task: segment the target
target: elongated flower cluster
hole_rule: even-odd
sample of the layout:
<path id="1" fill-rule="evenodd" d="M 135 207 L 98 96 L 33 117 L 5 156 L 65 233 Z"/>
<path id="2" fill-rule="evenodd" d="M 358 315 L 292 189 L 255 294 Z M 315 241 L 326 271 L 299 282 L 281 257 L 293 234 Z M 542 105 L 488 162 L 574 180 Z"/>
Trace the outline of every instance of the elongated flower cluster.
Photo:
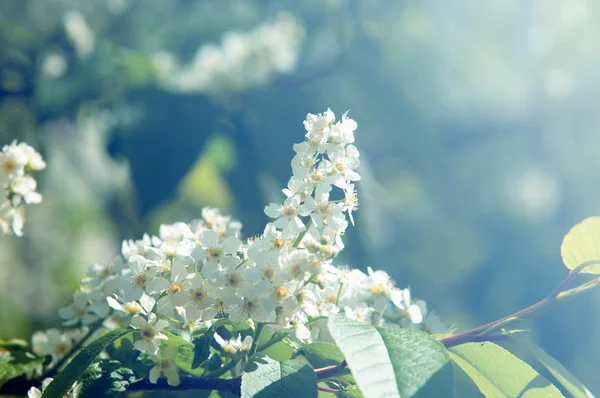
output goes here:
<path id="1" fill-rule="evenodd" d="M 13 234 L 21 236 L 23 232 L 23 227 L 25 220 L 25 205 L 41 203 L 42 197 L 37 191 L 37 182 L 30 173 L 44 169 L 46 165 L 41 156 L 35 149 L 23 142 L 19 143 L 15 140 L 9 145 L 4 145 L 0 153 L 0 234 L 6 235 Z"/>
<path id="2" fill-rule="evenodd" d="M 409 289 L 398 289 L 386 272 L 369 269 L 367 273 L 333 265 L 333 260 L 344 247 L 342 237 L 358 205 L 355 184 L 360 178 L 356 170 L 359 165 L 359 152 L 353 144 L 357 124 L 345 114 L 337 122 L 332 110 L 321 114 L 308 114 L 305 122 L 306 140 L 294 146 L 295 155 L 292 161 L 293 174 L 283 192 L 286 198 L 280 203 L 272 203 L 265 207 L 265 214 L 273 219 L 259 236 L 242 241 L 240 223 L 209 208 L 202 209 L 202 218 L 193 222 L 160 226 L 159 236 L 145 236 L 140 240 L 123 242 L 121 255 L 108 265 L 91 265 L 81 287 L 75 294 L 73 303 L 58 312 L 67 326 L 83 327 L 109 318 L 138 329 L 133 347 L 153 358 L 158 366 L 152 373 L 153 382 L 163 373 L 171 383 L 180 383 L 173 373 L 173 363 L 160 349 L 165 329 L 179 329 L 185 333 L 228 316 L 232 321 L 266 325 L 274 333 L 286 333 L 303 343 L 328 338 L 323 318 L 339 312 L 354 320 L 403 327 L 416 327 L 435 332 L 444 332 L 444 327 L 426 312 L 425 303 L 418 300 L 412 303 Z M 229 353 L 249 349 L 252 340 L 242 343 L 240 336 L 228 341 L 217 335 L 215 340 Z M 63 344 L 61 339 L 46 333 L 47 351 L 53 355 L 58 351 L 52 344 Z"/>
<path id="3" fill-rule="evenodd" d="M 304 28 L 288 13 L 280 13 L 273 21 L 263 24 L 248 32 L 228 32 L 222 39 L 220 44 L 205 44 L 199 47 L 191 63 L 182 66 L 171 52 L 159 52 L 154 54 L 153 61 L 160 82 L 169 90 L 189 92 L 206 92 L 210 93 L 236 91 L 263 84 L 277 75 L 289 73 L 296 67 L 300 47 L 304 38 Z"/>

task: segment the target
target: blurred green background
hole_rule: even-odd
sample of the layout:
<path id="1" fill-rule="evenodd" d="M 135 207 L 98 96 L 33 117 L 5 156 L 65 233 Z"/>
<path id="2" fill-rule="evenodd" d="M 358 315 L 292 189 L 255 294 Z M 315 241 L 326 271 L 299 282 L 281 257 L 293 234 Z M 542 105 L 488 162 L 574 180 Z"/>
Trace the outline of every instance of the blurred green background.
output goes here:
<path id="1" fill-rule="evenodd" d="M 198 218 L 202 206 L 216 206 L 242 220 L 246 237 L 263 232 L 265 204 L 282 198 L 281 192 L 291 172 L 292 144 L 303 140 L 303 117 L 331 107 L 338 116 L 349 108 L 359 127 L 356 138 L 362 161 L 357 226 L 349 229 L 341 262 L 363 269 L 370 266 L 387 270 L 402 288 L 407 286 L 446 322 L 463 330 L 518 310 L 544 297 L 567 273 L 558 255 L 562 236 L 580 219 L 600 212 L 599 114 L 596 101 L 600 87 L 600 3 L 584 0 L 520 1 L 514 0 L 437 2 L 433 1 L 351 0 L 288 1 L 246 0 L 3 0 L 0 4 L 0 144 L 22 139 L 42 152 L 49 167 L 39 175 L 43 204 L 29 208 L 24 238 L 0 237 L 0 338 L 29 336 L 34 329 L 60 325 L 55 310 L 67 303 L 89 263 L 108 261 L 118 253 L 121 240 L 158 232 L 159 224 Z M 598 291 L 555 308 L 528 324 L 539 344 L 573 371 L 593 391 L 600 391 L 600 308 Z"/>

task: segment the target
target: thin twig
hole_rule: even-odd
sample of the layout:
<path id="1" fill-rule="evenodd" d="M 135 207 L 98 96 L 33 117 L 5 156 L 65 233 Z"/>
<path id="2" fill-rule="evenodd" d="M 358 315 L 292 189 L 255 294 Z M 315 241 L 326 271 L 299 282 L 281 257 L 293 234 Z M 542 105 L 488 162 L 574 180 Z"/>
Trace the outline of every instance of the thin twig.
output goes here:
<path id="1" fill-rule="evenodd" d="M 583 269 L 591 265 L 600 263 L 597 259 L 585 262 L 571 271 L 566 278 L 557 285 L 545 298 L 530 306 L 502 318 L 464 332 L 438 340 L 447 347 L 455 346 L 461 344 L 472 341 L 475 337 L 495 330 L 500 327 L 504 327 L 509 324 L 539 313 L 544 310 L 552 304 L 566 297 L 564 293 L 573 291 L 573 295 L 589 289 L 580 289 L 595 281 L 591 281 L 576 288 L 563 292 L 563 290 Z M 590 288 L 598 284 L 590 284 Z"/>
<path id="2" fill-rule="evenodd" d="M 316 369 L 314 370 L 318 380 L 322 380 L 333 376 L 338 374 L 341 371 L 346 369 L 347 365 L 347 364 L 346 360 L 344 360 L 339 364 Z"/>
<path id="3" fill-rule="evenodd" d="M 241 392 L 241 377 L 231 379 L 215 379 L 193 378 L 182 378 L 181 383 L 177 386 L 170 386 L 165 379 L 159 379 L 155 385 L 146 379 L 140 381 L 132 384 L 127 387 L 127 391 L 145 391 L 168 390 L 209 390 L 228 391 L 240 396 Z"/>

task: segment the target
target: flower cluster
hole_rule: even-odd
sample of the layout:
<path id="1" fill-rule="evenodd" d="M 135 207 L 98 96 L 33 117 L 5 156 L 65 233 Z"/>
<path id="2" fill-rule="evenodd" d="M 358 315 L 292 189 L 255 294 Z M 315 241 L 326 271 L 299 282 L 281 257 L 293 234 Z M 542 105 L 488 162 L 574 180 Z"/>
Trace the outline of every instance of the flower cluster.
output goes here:
<path id="1" fill-rule="evenodd" d="M 248 32 L 229 32 L 223 38 L 220 46 L 213 44 L 205 44 L 198 49 L 191 63 L 187 65 L 180 65 L 175 56 L 168 52 L 161 51 L 154 54 L 153 60 L 157 75 L 164 86 L 170 90 L 190 92 L 205 92 L 236 91 L 265 83 L 274 75 L 288 73 L 295 68 L 304 33 L 302 26 L 290 14 L 280 13 L 273 22 L 263 24 Z"/>
<path id="2" fill-rule="evenodd" d="M 286 198 L 280 203 L 272 203 L 265 207 L 265 214 L 272 219 L 260 236 L 242 240 L 240 223 L 220 214 L 216 209 L 204 208 L 201 219 L 192 222 L 161 226 L 158 237 L 145 235 L 141 240 L 123 242 L 121 255 L 109 264 L 91 266 L 71 305 L 58 311 L 66 325 L 83 327 L 110 319 L 137 329 L 134 347 L 156 362 L 151 374 L 151 382 L 164 374 L 170 384 L 180 384 L 176 366 L 162 348 L 161 341 L 168 339 L 165 329 L 179 329 L 183 335 L 201 326 L 209 326 L 218 319 L 227 317 L 233 321 L 266 326 L 273 333 L 285 334 L 301 342 L 328 339 L 324 318 L 339 312 L 354 320 L 401 327 L 417 327 L 433 332 L 445 332 L 444 327 L 427 313 L 424 301 L 411 301 L 410 290 L 397 288 L 386 272 L 369 269 L 367 273 L 333 265 L 333 260 L 344 247 L 342 237 L 358 205 L 355 183 L 360 177 L 356 170 L 359 165 L 359 152 L 353 144 L 357 124 L 345 114 L 337 121 L 332 111 L 328 110 L 322 114 L 309 114 L 305 120 L 306 140 L 294 146 L 295 155 L 292 161 L 293 174 L 283 192 Z M 216 334 L 214 338 L 226 353 L 233 354 L 240 350 L 249 351 L 253 339 L 237 337 L 227 340 Z M 54 347 L 63 341 L 47 332 L 48 352 L 54 356 L 57 351 Z"/>
<path id="3" fill-rule="evenodd" d="M 25 218 L 24 206 L 28 204 L 39 204 L 43 197 L 36 191 L 37 183 L 30 173 L 44 169 L 46 165 L 41 156 L 34 148 L 22 142 L 13 141 L 10 145 L 5 145 L 0 152 L 0 234 L 6 235 L 11 234 L 22 235 Z"/>

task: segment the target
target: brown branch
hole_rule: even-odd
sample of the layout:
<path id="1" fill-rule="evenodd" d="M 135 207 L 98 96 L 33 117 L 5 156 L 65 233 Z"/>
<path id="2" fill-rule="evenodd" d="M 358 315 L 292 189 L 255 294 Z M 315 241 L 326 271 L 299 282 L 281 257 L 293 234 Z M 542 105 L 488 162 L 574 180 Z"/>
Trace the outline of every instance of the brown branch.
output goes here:
<path id="1" fill-rule="evenodd" d="M 341 371 L 346 369 L 347 365 L 346 359 L 339 364 L 316 369 L 314 370 L 318 380 L 322 380 L 332 376 L 336 375 Z"/>
<path id="2" fill-rule="evenodd" d="M 532 305 L 514 313 L 497 320 L 491 322 L 475 328 L 455 335 L 438 340 L 447 347 L 450 347 L 473 341 L 479 336 L 491 332 L 499 327 L 503 327 L 509 324 L 523 319 L 530 316 L 538 314 L 556 302 L 556 299 L 563 291 L 583 269 L 591 265 L 598 264 L 598 260 L 594 260 L 585 262 L 570 272 L 565 279 L 558 284 L 545 298 Z"/>
<path id="3" fill-rule="evenodd" d="M 165 379 L 159 379 L 156 384 L 150 383 L 150 381 L 146 379 L 140 381 L 132 384 L 127 388 L 127 392 L 134 391 L 146 391 L 169 390 L 209 390 L 228 391 L 236 395 L 241 395 L 241 377 L 231 379 L 212 379 L 190 378 L 182 378 L 181 383 L 177 386 L 170 386 Z"/>

